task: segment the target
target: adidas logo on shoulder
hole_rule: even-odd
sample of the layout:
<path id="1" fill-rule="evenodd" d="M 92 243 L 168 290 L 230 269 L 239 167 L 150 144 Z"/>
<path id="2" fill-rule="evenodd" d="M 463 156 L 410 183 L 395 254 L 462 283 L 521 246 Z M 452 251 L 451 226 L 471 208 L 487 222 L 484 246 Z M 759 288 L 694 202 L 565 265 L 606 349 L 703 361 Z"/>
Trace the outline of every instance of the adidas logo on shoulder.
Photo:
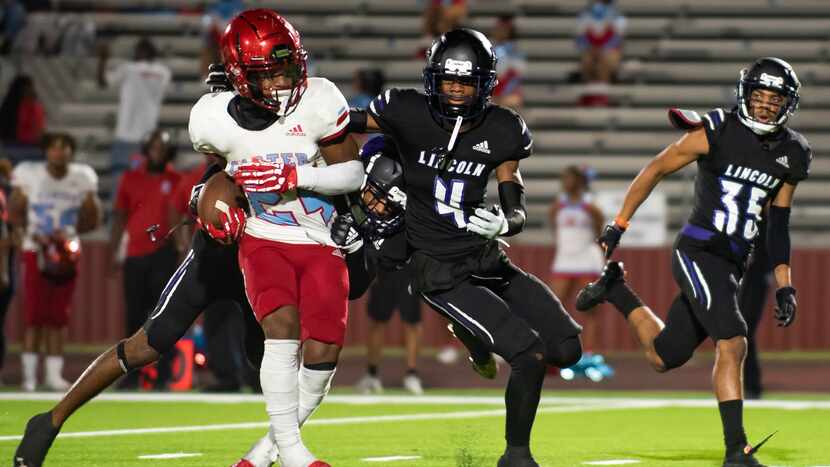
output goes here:
<path id="1" fill-rule="evenodd" d="M 489 141 L 485 140 L 473 146 L 473 150 L 488 154 L 492 153 L 491 152 L 489 148 L 488 142 Z"/>
<path id="2" fill-rule="evenodd" d="M 777 163 L 787 168 L 791 168 L 789 166 L 788 156 L 784 155 L 779 157 L 776 160 Z"/>

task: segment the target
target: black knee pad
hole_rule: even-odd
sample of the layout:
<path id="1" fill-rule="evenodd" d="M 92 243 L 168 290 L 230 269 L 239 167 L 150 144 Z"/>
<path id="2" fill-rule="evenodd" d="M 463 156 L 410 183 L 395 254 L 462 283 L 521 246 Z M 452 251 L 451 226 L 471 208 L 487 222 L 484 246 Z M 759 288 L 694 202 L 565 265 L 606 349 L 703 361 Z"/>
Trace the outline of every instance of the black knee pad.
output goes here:
<path id="1" fill-rule="evenodd" d="M 677 368 L 685 364 L 693 355 L 695 348 L 684 348 L 673 341 L 665 332 L 658 334 L 654 340 L 654 347 L 657 354 L 664 363 L 666 370 Z"/>
<path id="2" fill-rule="evenodd" d="M 578 335 L 573 335 L 554 343 L 547 344 L 546 362 L 551 365 L 561 368 L 567 368 L 573 366 L 581 359 L 582 351 L 581 342 Z"/>

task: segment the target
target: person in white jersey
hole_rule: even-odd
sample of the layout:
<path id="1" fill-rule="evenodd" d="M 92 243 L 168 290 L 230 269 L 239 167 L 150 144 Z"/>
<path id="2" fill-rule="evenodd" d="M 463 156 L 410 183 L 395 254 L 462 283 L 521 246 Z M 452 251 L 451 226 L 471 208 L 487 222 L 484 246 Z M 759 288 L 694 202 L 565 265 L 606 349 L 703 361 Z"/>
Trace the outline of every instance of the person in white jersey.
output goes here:
<path id="1" fill-rule="evenodd" d="M 585 285 L 599 277 L 604 263 L 602 253 L 595 240 L 604 224 L 603 212 L 594 204 L 589 188 L 588 169 L 575 166 L 567 166 L 560 176 L 562 191 L 550 206 L 549 220 L 555 236 L 556 253 L 552 263 L 549 284 L 554 293 L 564 303 L 568 303 L 577 291 Z M 583 341 L 586 349 L 592 348 L 595 340 L 595 328 L 592 315 L 586 315 L 583 332 Z"/>
<path id="2" fill-rule="evenodd" d="M 168 66 L 157 60 L 158 51 L 149 39 L 142 38 L 135 45 L 133 60 L 121 63 L 112 69 L 108 69 L 109 50 L 107 46 L 102 47 L 98 67 L 98 79 L 100 87 L 119 87 L 119 102 L 116 123 L 111 151 L 111 162 L 114 173 L 119 174 L 128 169 L 130 164 L 130 156 L 139 151 L 143 140 L 157 127 L 162 103 L 172 77 L 172 73 Z"/>
<path id="3" fill-rule="evenodd" d="M 190 111 L 189 132 L 195 150 L 226 159 L 226 171 L 244 188 L 250 204 L 250 219 L 241 208 L 228 210 L 225 226 L 220 230 L 207 223 L 203 226 L 214 239 L 239 242 L 239 262 L 244 277 L 247 297 L 265 333 L 264 355 L 259 375 L 271 424 L 270 432 L 236 465 L 242 467 L 269 465 L 275 448 L 282 467 L 320 467 L 329 465 L 317 459 L 302 443 L 299 428 L 323 400 L 333 376 L 346 330 L 349 279 L 343 255 L 329 236 L 335 210 L 329 196 L 359 190 L 364 178 L 363 164 L 357 160 L 357 145 L 347 134 L 350 113 L 345 99 L 334 84 L 323 78 L 307 78 L 306 55 L 298 33 L 288 21 L 270 9 L 245 10 L 231 21 L 220 42 L 225 71 L 236 92 L 211 93 L 202 97 Z"/>
<path id="4" fill-rule="evenodd" d="M 99 221 L 98 176 L 88 164 L 71 162 L 76 144 L 70 135 L 49 133 L 45 138 L 46 162 L 21 162 L 13 171 L 9 211 L 14 225 L 26 228 L 23 243 L 23 302 L 25 333 L 21 356 L 23 372 L 22 388 L 26 391 L 35 391 L 37 384 L 38 353 L 41 345 L 45 346 L 45 384 L 50 389 L 64 392 L 70 384 L 62 377 L 63 359 L 63 333 L 69 321 L 69 310 L 75 286 L 80 248 L 78 235 L 94 229 Z"/>

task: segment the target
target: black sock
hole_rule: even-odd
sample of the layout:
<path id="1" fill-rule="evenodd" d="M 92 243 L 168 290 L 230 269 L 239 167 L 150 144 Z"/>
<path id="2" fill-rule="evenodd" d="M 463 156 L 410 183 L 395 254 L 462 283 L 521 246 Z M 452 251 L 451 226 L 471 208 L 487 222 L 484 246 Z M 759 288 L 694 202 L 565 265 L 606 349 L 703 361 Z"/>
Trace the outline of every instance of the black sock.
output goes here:
<path id="1" fill-rule="evenodd" d="M 407 371 L 407 375 L 410 375 L 417 376 L 418 372 L 417 373 L 417 369 L 413 368 L 409 368 Z"/>
<path id="2" fill-rule="evenodd" d="M 627 319 L 630 313 L 635 309 L 644 306 L 642 301 L 633 290 L 629 287 L 627 283 L 623 281 L 619 281 L 610 286 L 607 295 L 607 300 L 615 306 L 620 313 Z"/>
<path id="3" fill-rule="evenodd" d="M 370 376 L 375 377 L 377 376 L 378 370 L 378 366 L 376 365 L 368 365 L 368 367 L 367 371 Z"/>
<path id="4" fill-rule="evenodd" d="M 506 437 L 507 445 L 513 447 L 529 446 L 531 430 L 537 410 L 546 369 L 543 359 L 543 346 L 539 341 L 533 346 L 510 360 L 511 372 L 505 395 L 506 415 Z"/>
<path id="5" fill-rule="evenodd" d="M 742 421 L 743 401 L 739 399 L 722 402 L 718 404 L 723 427 L 725 445 L 728 452 L 743 448 L 747 444 L 747 440 Z"/>

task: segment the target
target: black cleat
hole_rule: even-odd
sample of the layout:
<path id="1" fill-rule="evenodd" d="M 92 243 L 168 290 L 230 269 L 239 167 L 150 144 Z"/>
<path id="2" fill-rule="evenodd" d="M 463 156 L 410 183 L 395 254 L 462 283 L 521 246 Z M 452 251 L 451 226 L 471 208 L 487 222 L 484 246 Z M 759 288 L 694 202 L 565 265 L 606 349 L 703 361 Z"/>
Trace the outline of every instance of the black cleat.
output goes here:
<path id="1" fill-rule="evenodd" d="M 590 283 L 580 290 L 576 299 L 576 308 L 580 311 L 587 311 L 600 304 L 605 302 L 608 291 L 612 285 L 619 281 L 624 280 L 624 274 L 623 263 L 615 261 L 609 261 L 605 266 L 599 279 Z"/>
<path id="2" fill-rule="evenodd" d="M 774 432 L 765 438 L 754 447 L 748 444 L 741 449 L 736 450 L 732 452 L 727 452 L 724 460 L 723 467 L 766 467 L 765 465 L 760 463 L 753 455 L 773 436 L 778 432 Z"/>
<path id="3" fill-rule="evenodd" d="M 538 463 L 533 458 L 528 447 L 514 447 L 508 446 L 498 462 L 497 467 L 540 467 Z"/>
<path id="4" fill-rule="evenodd" d="M 48 451 L 59 432 L 59 428 L 54 427 L 52 423 L 52 416 L 51 411 L 39 414 L 31 418 L 27 423 L 24 435 L 13 457 L 13 467 L 41 467 Z"/>

